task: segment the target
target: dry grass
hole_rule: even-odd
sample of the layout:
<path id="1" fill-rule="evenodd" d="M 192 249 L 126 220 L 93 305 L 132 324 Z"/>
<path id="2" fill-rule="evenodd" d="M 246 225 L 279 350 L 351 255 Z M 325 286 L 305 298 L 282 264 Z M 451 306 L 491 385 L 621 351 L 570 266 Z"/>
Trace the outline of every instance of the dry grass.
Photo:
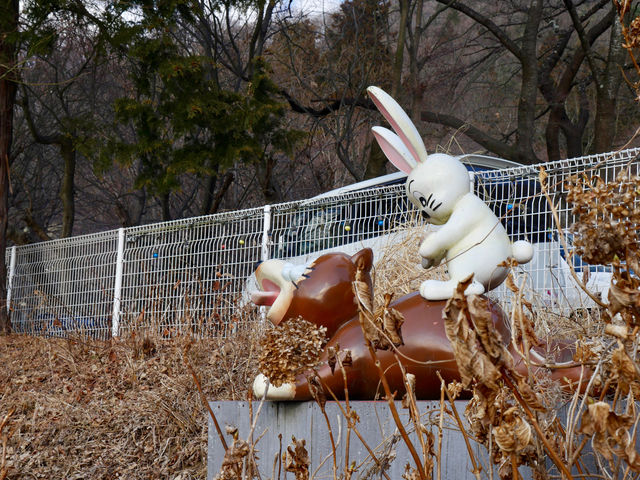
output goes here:
<path id="1" fill-rule="evenodd" d="M 386 243 L 382 247 L 378 258 L 375 258 L 375 268 L 373 272 L 373 278 L 375 286 L 375 293 L 381 297 L 375 297 L 375 304 L 383 303 L 382 292 L 394 292 L 394 299 L 419 290 L 420 284 L 425 280 L 430 278 L 443 280 L 447 278 L 444 265 L 426 270 L 421 266 L 418 252 L 420 244 L 425 235 L 426 230 L 425 226 L 406 225 L 399 228 L 387 237 Z"/>
<path id="2" fill-rule="evenodd" d="M 184 362 L 185 348 L 190 341 L 186 338 L 163 340 L 133 336 L 107 342 L 99 341 L 52 339 L 12 335 L 0 338 L 0 420 L 13 411 L 0 435 L 6 438 L 6 478 L 126 479 L 169 478 L 179 479 L 206 478 L 207 415 L 193 379 Z M 190 362 L 200 377 L 204 393 L 209 400 L 243 399 L 256 370 L 256 333 L 241 332 L 228 340 L 205 339 L 192 343 L 188 352 Z"/>
<path id="3" fill-rule="evenodd" d="M 259 355 L 259 329 L 237 333 L 233 338 L 191 340 L 185 337 L 166 340 L 130 334 L 120 339 L 108 341 L 50 339 L 22 336 L 0 337 L 0 441 L 0 478 L 128 478 L 166 478 L 179 479 L 206 478 L 207 429 L 208 417 L 184 356 L 198 373 L 207 400 L 243 400 L 256 373 Z M 575 459 L 570 456 L 578 436 L 565 443 L 565 431 L 576 432 L 581 417 L 589 419 L 582 403 L 565 429 L 554 419 L 559 391 L 546 377 L 529 378 L 527 383 L 512 372 L 506 354 L 495 358 L 490 355 L 482 362 L 464 360 L 463 365 L 484 366 L 479 373 L 494 372 L 492 377 L 469 370 L 467 384 L 474 384 L 474 402 L 467 416 L 471 424 L 484 429 L 471 432 L 479 439 L 491 429 L 500 443 L 500 474 L 507 477 L 521 465 L 546 464 L 538 460 L 559 451 L 553 460 L 557 468 L 567 474 L 573 464 L 579 464 L 579 453 L 589 437 L 584 436 Z M 608 379 L 601 392 L 617 388 L 615 398 L 640 392 L 640 377 L 635 368 L 629 368 L 638 352 L 625 332 L 619 348 L 614 351 L 615 341 L 603 337 L 605 324 L 640 329 L 635 309 L 623 319 L 595 311 L 576 312 L 569 317 L 532 315 L 530 329 L 546 337 L 582 338 L 582 356 L 590 367 L 598 369 L 600 379 Z M 382 248 L 374 270 L 375 304 L 382 305 L 385 292 L 397 297 L 417 290 L 425 278 L 445 278 L 445 266 L 426 271 L 420 266 L 417 252 L 425 227 L 408 227 L 389 237 L 387 248 Z M 463 345 L 475 359 L 493 350 L 476 341 Z M 620 292 L 620 302 L 633 296 L 630 307 L 640 303 L 636 289 Z M 640 463 L 627 456 L 623 459 L 636 471 L 640 471 Z M 468 335 L 467 316 L 454 315 L 448 320 L 458 318 Z M 427 478 L 427 473 L 417 466 L 413 478 Z M 462 295 L 458 300 L 462 308 L 471 309 Z M 473 338 L 485 338 L 486 330 L 478 330 Z M 622 402 L 613 401 L 613 408 L 621 412 Z M 602 455 L 621 454 L 601 448 Z M 417 410 L 412 421 L 420 425 Z M 445 413 L 443 396 L 440 415 Z M 577 433 L 601 435 L 597 431 Z M 472 337 L 461 335 L 459 342 Z M 619 473 L 620 462 L 612 471 Z M 522 432 L 522 438 L 511 435 Z M 497 344 L 489 339 L 487 345 Z"/>
<path id="4" fill-rule="evenodd" d="M 187 349 L 190 362 L 199 376 L 204 393 L 209 400 L 244 400 L 257 371 L 259 331 L 241 331 L 229 339 L 202 339 L 192 342 L 187 338 L 162 339 L 133 333 L 111 341 L 47 338 L 17 335 L 0 338 L 0 421 L 12 411 L 0 435 L 7 438 L 5 466 L 7 479 L 30 478 L 100 479 L 177 478 L 182 480 L 206 477 L 207 430 L 208 416 L 183 357 Z M 376 268 L 377 291 L 393 291 L 399 296 L 416 290 L 429 273 L 421 268 L 416 253 L 422 228 L 411 228 L 407 234 L 401 233 L 385 248 Z"/>

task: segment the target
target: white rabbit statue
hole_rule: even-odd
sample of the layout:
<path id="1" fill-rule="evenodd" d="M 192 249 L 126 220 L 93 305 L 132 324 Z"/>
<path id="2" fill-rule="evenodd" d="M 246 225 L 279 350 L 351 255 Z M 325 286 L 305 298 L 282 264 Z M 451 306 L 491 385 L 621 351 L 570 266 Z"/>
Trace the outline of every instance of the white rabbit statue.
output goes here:
<path id="1" fill-rule="evenodd" d="M 529 262 L 533 255 L 533 247 L 527 240 L 511 243 L 503 226 L 491 209 L 478 197 L 471 192 L 469 173 L 463 164 L 455 158 L 445 154 L 428 154 L 413 122 L 392 97 L 378 87 L 370 86 L 368 93 L 379 110 L 389 122 L 397 134 L 383 127 L 373 127 L 373 133 L 386 156 L 398 169 L 408 174 L 406 190 L 409 199 L 419 210 L 423 218 L 432 224 L 441 226 L 423 240 L 419 249 L 423 268 L 439 265 L 446 258 L 450 281 L 426 280 L 420 286 L 420 295 L 428 300 L 443 300 L 451 297 L 459 282 L 473 274 L 473 281 L 464 294 L 482 294 L 500 285 L 508 275 L 508 269 L 500 265 L 511 256 L 520 264 Z"/>

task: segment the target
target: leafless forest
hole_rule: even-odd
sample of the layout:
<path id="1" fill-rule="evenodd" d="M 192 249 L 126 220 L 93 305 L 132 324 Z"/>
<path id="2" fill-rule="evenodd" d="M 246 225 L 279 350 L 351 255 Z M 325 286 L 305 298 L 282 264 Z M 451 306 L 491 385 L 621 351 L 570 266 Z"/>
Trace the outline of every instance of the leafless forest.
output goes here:
<path id="1" fill-rule="evenodd" d="M 632 64 L 624 48 L 615 6 L 609 0 L 569 1 L 544 0 L 491 2 L 404 0 L 397 2 L 350 0 L 324 12 L 317 6 L 283 2 L 197 2 L 68 3 L 25 5 L 17 26 L 23 30 L 12 75 L 17 75 L 10 166 L 8 242 L 17 244 L 302 198 L 392 170 L 372 141 L 370 126 L 384 122 L 363 93 L 367 85 L 379 85 L 394 95 L 415 119 L 429 151 L 484 152 L 526 164 L 613 149 L 632 139 L 638 117 L 633 90 Z M 249 138 L 240 137 L 236 129 L 244 124 Z M 260 93 L 260 82 L 270 83 Z"/>

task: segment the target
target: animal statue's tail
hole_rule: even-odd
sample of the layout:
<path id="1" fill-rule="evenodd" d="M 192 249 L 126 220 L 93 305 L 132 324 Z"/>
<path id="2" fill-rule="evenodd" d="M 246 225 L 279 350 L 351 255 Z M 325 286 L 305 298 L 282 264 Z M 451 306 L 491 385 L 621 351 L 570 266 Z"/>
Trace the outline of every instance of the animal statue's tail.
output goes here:
<path id="1" fill-rule="evenodd" d="M 516 260 L 520 264 L 525 264 L 529 262 L 533 257 L 534 252 L 532 244 L 529 241 L 520 240 L 512 243 L 512 258 Z"/>

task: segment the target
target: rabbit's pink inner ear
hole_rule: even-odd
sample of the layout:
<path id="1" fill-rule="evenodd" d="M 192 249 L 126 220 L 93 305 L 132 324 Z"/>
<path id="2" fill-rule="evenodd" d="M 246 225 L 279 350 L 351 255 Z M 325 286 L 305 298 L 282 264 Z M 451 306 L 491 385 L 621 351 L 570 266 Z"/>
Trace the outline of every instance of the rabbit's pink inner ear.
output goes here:
<path id="1" fill-rule="evenodd" d="M 416 164 L 416 163 L 411 154 L 406 148 L 400 139 L 392 132 L 382 127 L 373 127 L 372 130 L 377 141 L 386 156 L 396 168 L 403 172 L 408 174 L 412 171 Z"/>
<path id="2" fill-rule="evenodd" d="M 370 97 L 380 112 L 393 128 L 411 154 L 417 164 L 426 159 L 427 154 L 422 145 L 422 152 L 418 152 L 418 148 L 413 141 L 422 142 L 418 132 L 411 120 L 399 104 L 389 95 L 381 89 L 377 87 L 369 87 L 367 90 Z M 405 132 L 405 128 L 413 132 L 414 140 Z"/>

